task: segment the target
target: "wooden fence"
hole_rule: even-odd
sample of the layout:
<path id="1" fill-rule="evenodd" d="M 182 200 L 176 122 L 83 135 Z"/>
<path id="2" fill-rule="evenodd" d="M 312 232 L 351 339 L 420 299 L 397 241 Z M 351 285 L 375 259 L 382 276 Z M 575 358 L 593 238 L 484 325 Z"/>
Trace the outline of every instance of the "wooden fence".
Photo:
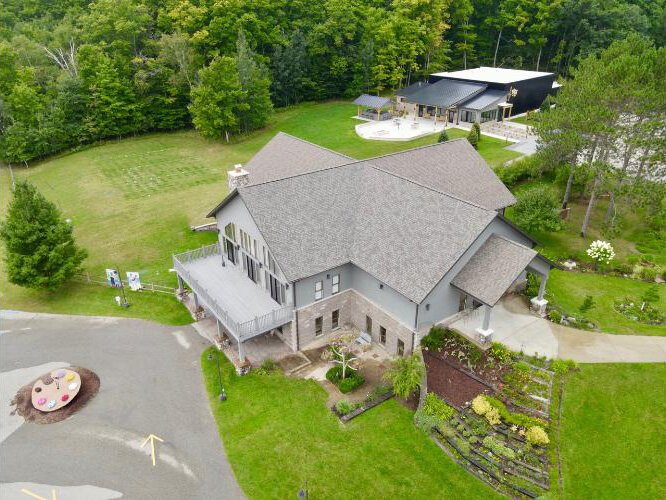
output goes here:
<path id="1" fill-rule="evenodd" d="M 174 287 L 170 287 L 153 283 L 142 283 L 141 291 L 147 291 L 159 293 L 164 293 L 172 295 L 176 295 L 177 289 Z M 108 282 L 104 277 L 104 279 L 91 276 L 89 272 L 85 272 L 74 277 L 75 281 L 91 284 L 108 286 Z M 122 284 L 125 289 L 129 291 L 133 291 L 126 280 L 121 280 Z"/>

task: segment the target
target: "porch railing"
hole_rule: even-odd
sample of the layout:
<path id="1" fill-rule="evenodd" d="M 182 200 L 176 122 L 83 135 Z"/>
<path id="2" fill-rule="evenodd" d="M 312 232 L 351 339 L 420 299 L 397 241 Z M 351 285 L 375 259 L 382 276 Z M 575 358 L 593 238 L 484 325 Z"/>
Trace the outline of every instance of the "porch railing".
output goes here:
<path id="1" fill-rule="evenodd" d="M 173 256 L 174 268 L 178 274 L 190 287 L 200 300 L 238 341 L 244 341 L 292 321 L 292 306 L 286 306 L 272 310 L 264 315 L 258 316 L 251 320 L 240 322 L 236 321 L 228 311 L 218 303 L 205 287 L 193 278 L 184 264 L 203 258 L 220 255 L 220 245 L 217 243 Z"/>

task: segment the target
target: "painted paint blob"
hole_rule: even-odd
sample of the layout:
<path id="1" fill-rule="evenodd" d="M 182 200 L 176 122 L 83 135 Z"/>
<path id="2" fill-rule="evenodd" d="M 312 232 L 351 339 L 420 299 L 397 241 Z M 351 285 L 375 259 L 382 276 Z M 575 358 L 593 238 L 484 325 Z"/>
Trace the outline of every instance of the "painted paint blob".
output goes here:
<path id="1" fill-rule="evenodd" d="M 66 401 L 69 399 L 69 395 L 68 394 L 64 394 L 61 398 L 61 401 L 65 402 Z"/>
<path id="2" fill-rule="evenodd" d="M 44 398 L 40 398 L 38 401 L 38 405 L 43 405 L 45 404 L 47 400 Z"/>
<path id="3" fill-rule="evenodd" d="M 59 378 L 63 378 L 68 373 L 64 370 L 59 370 L 56 375 Z"/>
<path id="4" fill-rule="evenodd" d="M 77 387 L 77 383 L 75 382 L 73 382 L 68 385 L 68 389 L 71 391 L 75 390 Z"/>
<path id="5" fill-rule="evenodd" d="M 65 380 L 69 382 L 73 380 L 75 377 L 73 373 L 69 373 L 65 376 Z"/>
<path id="6" fill-rule="evenodd" d="M 56 404 L 56 400 L 50 400 L 47 405 L 48 408 L 54 408 Z"/>

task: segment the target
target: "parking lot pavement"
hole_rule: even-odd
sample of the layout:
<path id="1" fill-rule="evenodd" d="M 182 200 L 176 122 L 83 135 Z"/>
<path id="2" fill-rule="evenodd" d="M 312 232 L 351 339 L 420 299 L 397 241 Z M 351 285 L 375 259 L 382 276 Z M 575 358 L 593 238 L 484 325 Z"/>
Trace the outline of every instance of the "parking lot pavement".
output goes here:
<path id="1" fill-rule="evenodd" d="M 198 499 L 243 498 L 223 450 L 202 383 L 199 358 L 207 343 L 190 327 L 170 327 L 139 320 L 49 315 L 3 311 L 0 316 L 0 408 L 2 415 L 0 437 L 0 498 L 5 499 L 30 497 L 25 491 L 50 499 L 54 490 L 60 500 L 123 498 Z M 85 367 L 97 373 L 101 382 L 99 393 L 84 407 L 69 419 L 49 425 L 24 422 L 20 416 L 10 416 L 9 402 L 19 387 L 55 368 L 67 365 Z M 150 446 L 140 446 L 151 432 L 164 441 L 156 443 L 156 462 L 152 465 Z"/>

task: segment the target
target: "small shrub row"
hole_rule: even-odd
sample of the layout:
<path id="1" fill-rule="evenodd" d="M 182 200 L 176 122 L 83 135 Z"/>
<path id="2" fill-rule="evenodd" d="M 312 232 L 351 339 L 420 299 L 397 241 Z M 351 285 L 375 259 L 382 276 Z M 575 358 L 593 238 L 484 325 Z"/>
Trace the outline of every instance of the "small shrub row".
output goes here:
<path id="1" fill-rule="evenodd" d="M 547 423 L 540 419 L 519 413 L 514 413 L 509 411 L 503 402 L 490 396 L 485 396 L 481 395 L 480 397 L 484 398 L 487 403 L 496 410 L 502 420 L 508 424 L 511 424 L 527 428 L 534 426 L 546 427 Z"/>
<path id="2" fill-rule="evenodd" d="M 494 454 L 501 457 L 507 458 L 512 460 L 516 458 L 516 452 L 512 449 L 506 446 L 498 440 L 492 436 L 486 436 L 482 442 L 484 446 L 488 449 Z"/>

